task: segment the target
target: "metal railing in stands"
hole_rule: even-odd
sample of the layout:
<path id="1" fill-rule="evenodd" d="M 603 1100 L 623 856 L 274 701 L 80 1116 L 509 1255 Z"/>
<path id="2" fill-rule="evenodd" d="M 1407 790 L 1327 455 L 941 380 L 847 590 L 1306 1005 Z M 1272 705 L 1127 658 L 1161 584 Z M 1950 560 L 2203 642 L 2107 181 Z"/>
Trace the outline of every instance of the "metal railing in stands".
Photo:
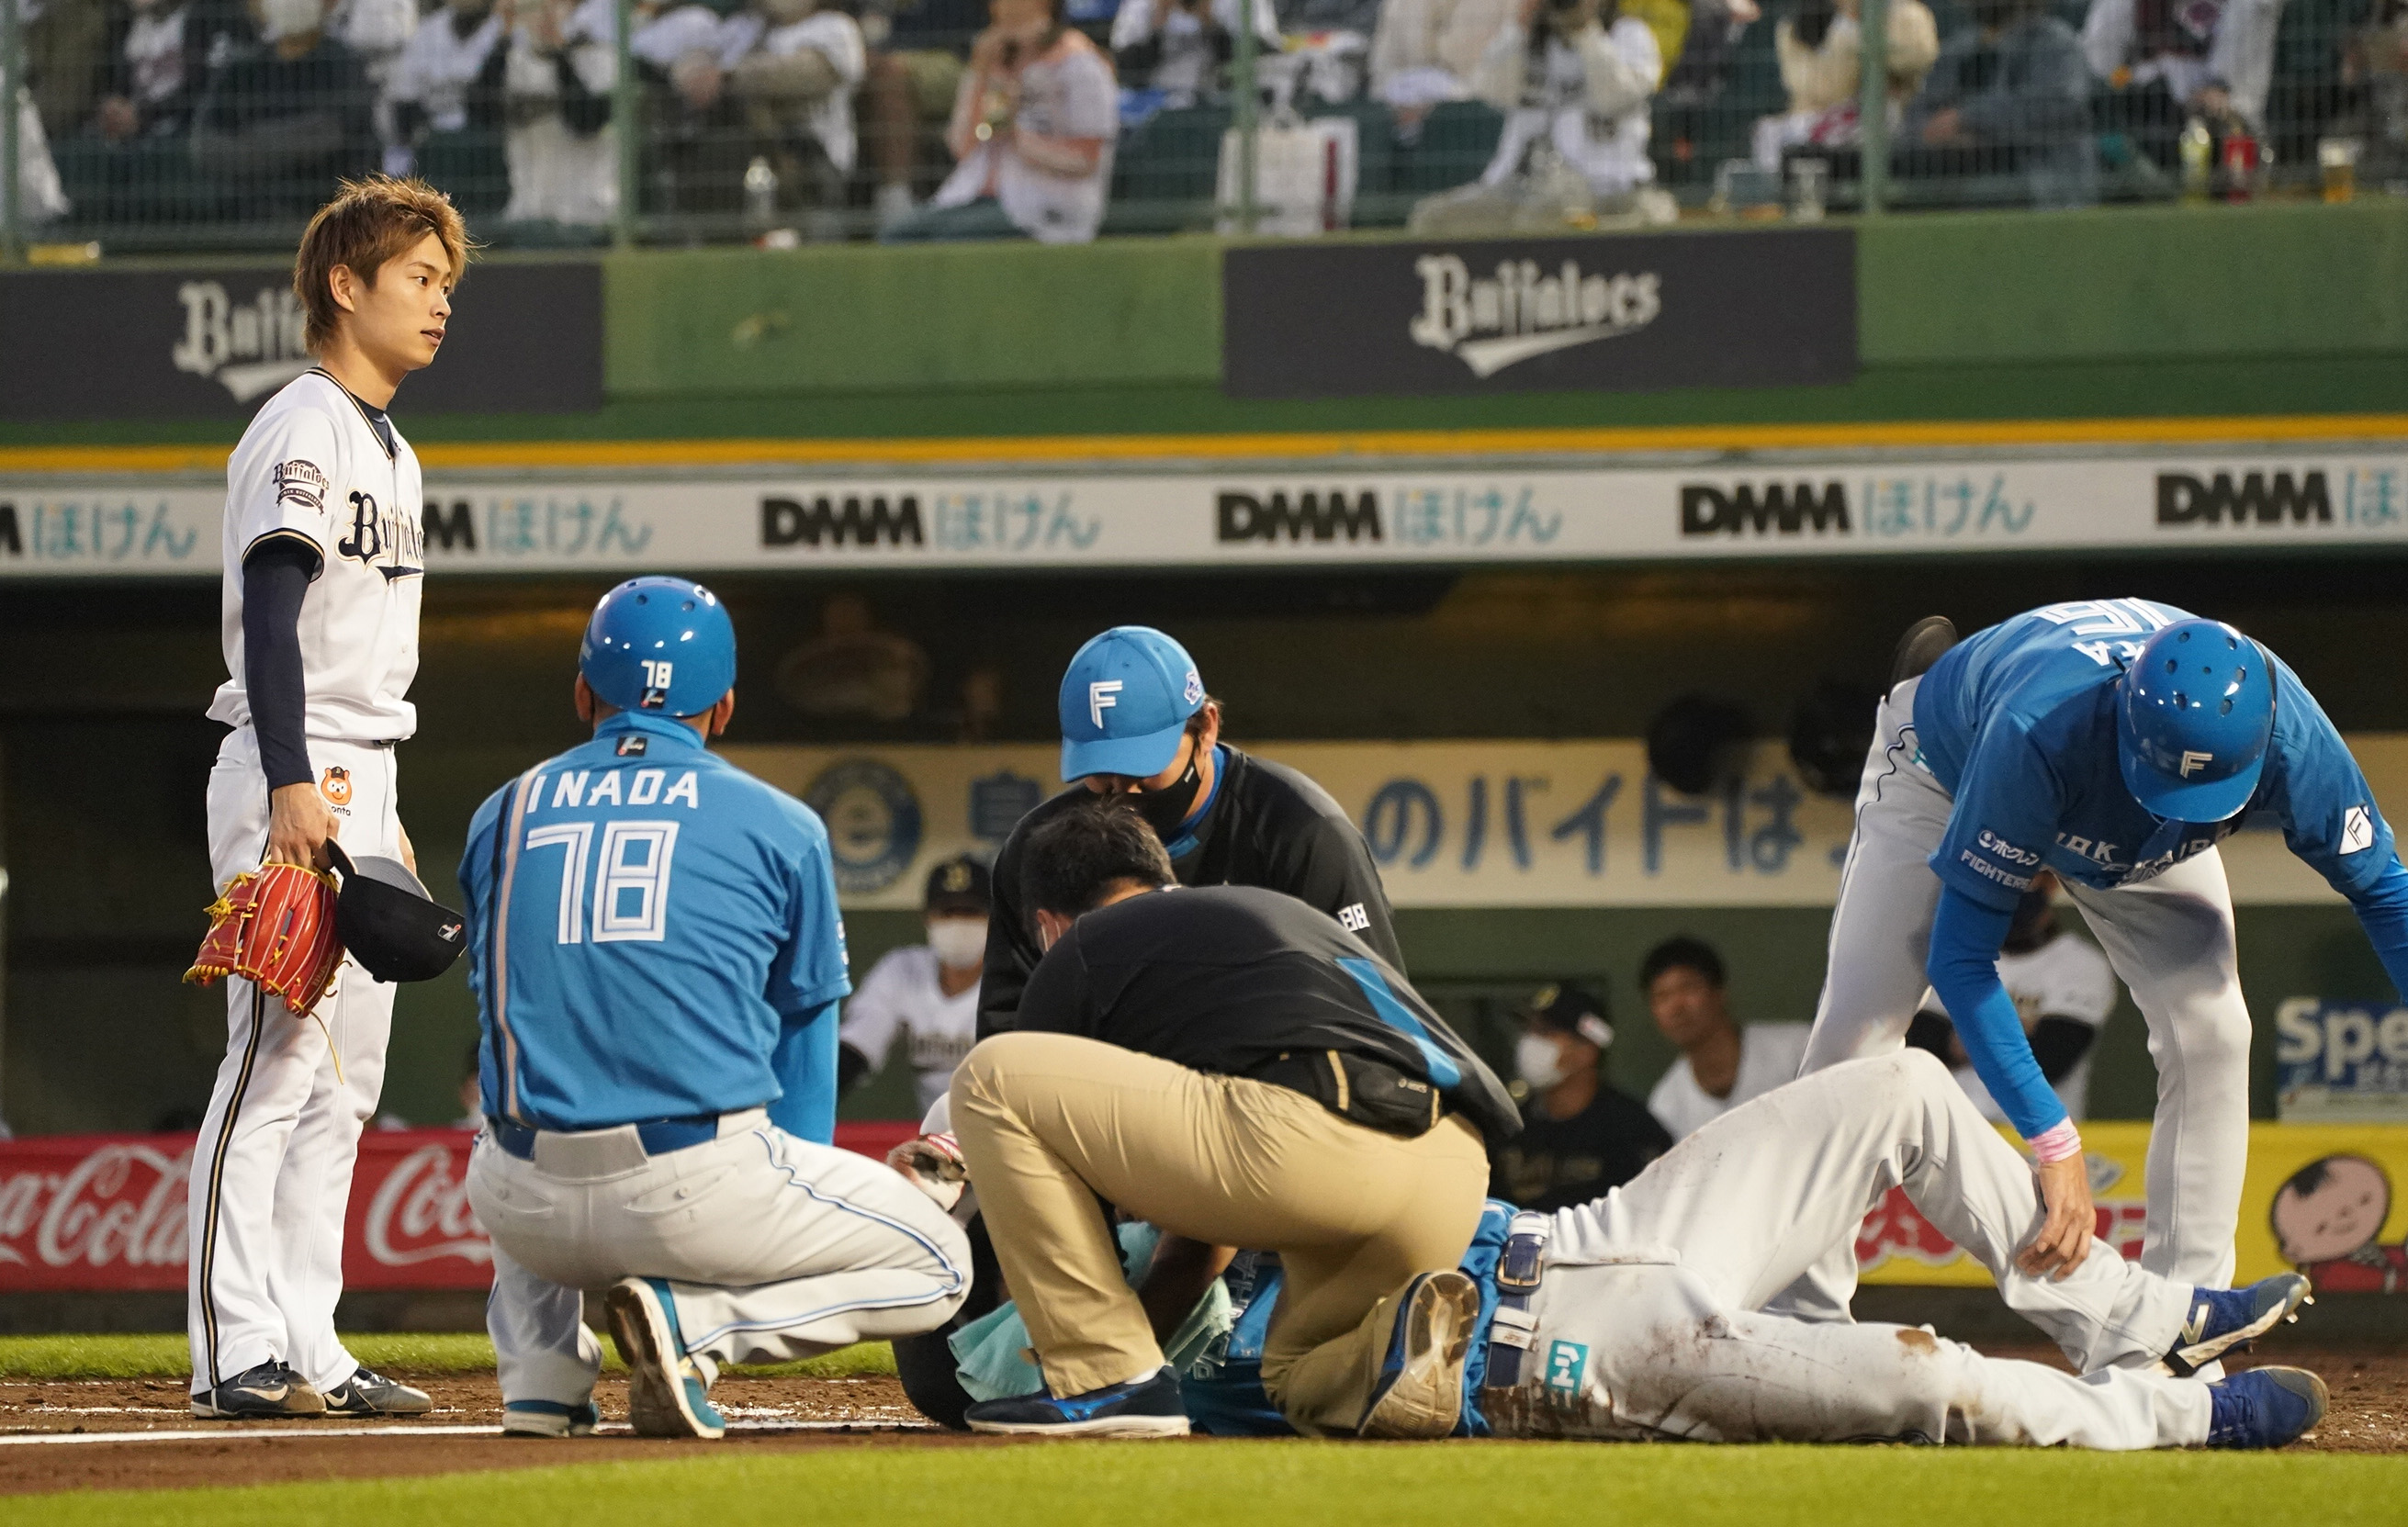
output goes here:
<path id="1" fill-rule="evenodd" d="M 943 131 L 975 34 L 976 0 L 868 0 L 861 13 L 791 20 L 810 0 L 717 0 L 721 9 L 629 0 L 496 0 L 496 11 L 433 10 L 415 19 L 434 38 L 408 40 L 408 0 L 341 0 L 315 32 L 289 33 L 314 0 L 0 1 L 0 115 L 1 256 L 280 248 L 342 174 L 407 166 L 452 193 L 487 243 L 522 247 L 872 239 L 910 204 L 924 205 L 953 167 Z M 1798 218 L 1958 207 L 2041 207 L 2408 193 L 2408 0 L 1609 0 L 1601 35 L 1628 64 L 1670 59 L 1643 107 L 1598 114 L 1593 73 L 1543 149 L 1495 173 L 1517 190 L 1508 225 L 1527 230 L 1693 218 Z M 1107 0 L 1069 0 L 1069 18 L 1119 72 L 1106 234 L 1406 226 L 1417 205 L 1488 173 L 1510 116 L 1474 93 L 1537 102 L 1548 88 L 1546 50 L 1498 46 L 1485 83 L 1381 55 L 1361 30 L 1320 29 L 1335 0 L 1263 0 L 1284 19 L 1278 40 L 1234 26 L 1234 0 L 1140 1 L 1162 36 L 1131 43 Z M 1537 32 L 1575 37 L 1599 0 L 1525 0 Z M 1644 133 L 1647 189 L 1581 176 Z M 983 116 L 1008 122 L 1014 104 L 998 95 Z"/>

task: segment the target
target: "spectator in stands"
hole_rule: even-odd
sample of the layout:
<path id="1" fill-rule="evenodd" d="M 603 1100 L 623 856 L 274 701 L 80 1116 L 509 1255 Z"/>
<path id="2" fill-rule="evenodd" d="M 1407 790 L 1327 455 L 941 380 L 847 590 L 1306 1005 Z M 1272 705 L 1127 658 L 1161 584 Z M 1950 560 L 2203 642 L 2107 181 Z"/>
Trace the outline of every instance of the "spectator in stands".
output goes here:
<path id="1" fill-rule="evenodd" d="M 889 8 L 870 13 L 873 33 L 882 30 L 882 46 L 871 53 L 865 91 L 871 154 L 879 178 L 875 205 L 882 228 L 906 219 L 916 207 L 915 174 L 922 160 L 942 150 L 943 130 L 954 107 L 970 42 L 985 26 L 984 0 L 889 0 Z"/>
<path id="2" fill-rule="evenodd" d="M 2081 37 L 2091 71 L 2112 90 L 2105 124 L 2122 131 L 2164 169 L 2179 168 L 2178 137 L 2187 119 L 2197 116 L 2220 134 L 2241 129 L 2263 138 L 2282 0 L 2093 0 Z"/>
<path id="3" fill-rule="evenodd" d="M 1218 86 L 1219 70 L 1233 54 L 1241 0 L 1125 0 L 1114 16 L 1110 39 L 1119 78 L 1129 89 L 1157 92 L 1161 107 L 1182 108 L 1226 94 Z M 1270 0 L 1252 0 L 1252 14 L 1258 43 L 1266 54 L 1276 54 L 1282 47 L 1281 28 Z"/>
<path id="4" fill-rule="evenodd" d="M 1627 1181 L 1672 1146 L 1671 1137 L 1642 1104 L 1607 1084 L 1599 1070 L 1613 1035 L 1602 1001 L 1574 984 L 1543 987 L 1522 1012 L 1524 1029 L 1515 1051 L 1523 1099 L 1524 1131 L 1495 1152 L 1490 1193 L 1525 1208 L 1549 1213 L 1589 1201 Z"/>
<path id="5" fill-rule="evenodd" d="M 495 8 L 494 0 L 451 0 L 411 34 L 392 71 L 386 95 L 399 151 L 385 154 L 388 172 L 407 175 L 414 169 L 413 149 L 431 133 L 459 134 L 472 127 L 498 127 L 508 20 Z"/>
<path id="6" fill-rule="evenodd" d="M 1719 100 L 1727 83 L 1742 37 L 1762 14 L 1756 0 L 1694 0 L 1686 36 L 1658 94 L 1659 117 L 1670 139 L 1657 150 L 1669 175 L 1679 176 L 1698 159 L 1700 141 L 1716 133 L 1725 108 Z"/>
<path id="7" fill-rule="evenodd" d="M 1065 24 L 1061 0 L 991 0 L 992 23 L 977 39 L 960 86 L 947 138 L 958 165 L 927 207 L 884 231 L 882 237 L 898 241 L 1027 236 L 1049 243 L 1093 240 L 1104 217 L 1118 121 L 1117 87 L 1109 59 L 1082 35 Z"/>
<path id="8" fill-rule="evenodd" d="M 1389 106 L 1397 117 L 1400 136 L 1410 137 L 1428 110 L 1441 102 L 1471 98 L 1474 79 L 1491 43 L 1515 14 L 1516 0 L 1383 0 L 1373 38 L 1369 69 L 1371 95 Z"/>
<path id="9" fill-rule="evenodd" d="M 1667 194 L 1652 187 L 1649 102 L 1663 71 L 1654 32 L 1636 17 L 1620 14 L 1613 0 L 1521 0 L 1518 12 L 1490 41 L 1476 78 L 1478 95 L 1507 115 L 1495 154 L 1477 183 L 1423 200 L 1411 217 L 1413 229 L 1432 235 L 1560 229 L 1591 213 L 1668 222 L 1678 213 Z"/>
<path id="10" fill-rule="evenodd" d="M 1682 935 L 1656 946 L 1642 962 L 1640 980 L 1658 1029 L 1683 1052 L 1649 1094 L 1649 1109 L 1677 1141 L 1721 1114 L 1797 1077 L 1811 1027 L 1801 1023 L 1737 1025 L 1727 1008 L 1725 967 L 1714 949 L 1693 937 Z"/>
<path id="11" fill-rule="evenodd" d="M 2015 908 L 1998 964 L 2000 979 L 2016 1006 L 2042 1075 L 2076 1122 L 2086 1119 L 2090 1060 L 2098 1032 L 2114 1008 L 2120 990 L 2109 961 L 2093 943 L 2059 925 L 2053 902 L 2059 884 L 2052 871 L 2042 869 Z M 1930 1051 L 1949 1065 L 1971 1098 L 1992 1122 L 2005 1122 L 2007 1118 L 1971 1067 L 1967 1052 L 1934 994 L 1927 992 L 1922 1007 L 1910 1025 L 1906 1043 Z"/>
<path id="12" fill-rule="evenodd" d="M 115 49 L 106 91 L 97 107 L 93 124 L 100 136 L 112 142 L 181 136 L 188 130 L 212 52 L 245 46 L 251 40 L 251 21 L 237 0 L 132 0 Z"/>
<path id="13" fill-rule="evenodd" d="M 403 50 L 418 26 L 422 8 L 419 0 L 334 0 L 326 29 L 358 58 L 376 99 L 375 124 L 380 142 L 386 146 L 389 163 L 408 164 L 408 158 L 392 152 L 403 141 L 394 125 L 388 92 Z"/>
<path id="14" fill-rule="evenodd" d="M 2408 0 L 2377 0 L 2363 30 L 2352 40 L 2348 75 L 2365 80 L 2366 129 L 2363 159 L 2357 170 L 2362 183 L 2382 185 L 2408 179 Z"/>
<path id="15" fill-rule="evenodd" d="M 2048 9 L 2048 0 L 1972 0 L 1973 25 L 1951 37 L 1905 117 L 1901 140 L 1910 147 L 1900 167 L 1909 175 L 2018 176 L 2026 179 L 2033 205 L 2052 208 L 2089 205 L 2098 199 L 2096 144 L 2090 130 L 2090 77 L 2076 33 Z"/>
<path id="16" fill-rule="evenodd" d="M 1862 34 L 1858 0 L 1806 0 L 1796 12 L 1775 23 L 1775 49 L 1789 107 L 1785 114 L 1759 119 L 1754 136 L 1755 158 L 1761 168 L 1779 174 L 1784 150 L 1797 146 L 1839 147 L 1860 143 Z M 1896 125 L 1902 104 L 1914 96 L 1939 56 L 1938 30 L 1931 11 L 1919 0 L 1891 0 L 1885 32 L 1885 67 L 1892 125 Z"/>
<path id="17" fill-rule="evenodd" d="M 742 183 L 751 155 L 738 107 L 724 89 L 728 74 L 753 39 L 734 30 L 732 21 L 706 4 L 638 5 L 630 47 L 644 89 L 647 171 L 665 180 L 669 207 L 683 212 L 733 212 L 743 206 Z"/>
<path id="18" fill-rule="evenodd" d="M 83 129 L 96 107 L 108 64 L 110 10 L 96 0 L 17 0 L 24 81 L 48 137 L 62 138 Z"/>
<path id="19" fill-rule="evenodd" d="M 831 221 L 843 204 L 845 184 L 854 166 L 857 149 L 853 98 L 867 71 L 867 49 L 860 26 L 850 14 L 818 0 L 752 0 L 752 7 L 729 21 L 727 51 L 735 57 L 726 80 L 727 92 L 742 117 L 749 155 L 766 156 L 776 179 L 776 205 L 781 208 L 801 208 L 814 214 L 814 232 L 823 236 L 841 236 L 841 225 Z"/>
<path id="20" fill-rule="evenodd" d="M 552 223 L 564 229 L 606 225 L 616 213 L 619 197 L 617 142 L 611 123 L 615 10 L 610 0 L 517 0 L 504 72 L 505 116 L 509 124 L 506 149 L 510 197 L 503 215 L 508 223 Z"/>
<path id="21" fill-rule="evenodd" d="M 372 98 L 358 60 L 324 32 L 324 0 L 251 0 L 260 42 L 211 68 L 195 118 L 192 144 L 194 164 L 203 174 L 229 183 L 240 217 L 304 214 L 324 201 L 337 178 L 374 169 L 378 151 L 371 123 Z"/>

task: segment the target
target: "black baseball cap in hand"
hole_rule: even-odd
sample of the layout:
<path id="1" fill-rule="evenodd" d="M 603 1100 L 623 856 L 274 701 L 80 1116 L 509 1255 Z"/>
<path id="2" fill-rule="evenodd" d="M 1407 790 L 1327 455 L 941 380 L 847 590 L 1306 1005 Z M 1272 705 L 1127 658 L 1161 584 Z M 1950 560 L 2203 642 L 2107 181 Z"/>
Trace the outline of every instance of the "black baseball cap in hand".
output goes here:
<path id="1" fill-rule="evenodd" d="M 429 980 L 447 972 L 466 948 L 464 917 L 433 901 L 416 877 L 405 865 L 390 858 L 364 855 L 354 860 L 330 839 L 326 847 L 340 881 L 337 907 L 337 932 L 351 957 L 379 981 Z"/>

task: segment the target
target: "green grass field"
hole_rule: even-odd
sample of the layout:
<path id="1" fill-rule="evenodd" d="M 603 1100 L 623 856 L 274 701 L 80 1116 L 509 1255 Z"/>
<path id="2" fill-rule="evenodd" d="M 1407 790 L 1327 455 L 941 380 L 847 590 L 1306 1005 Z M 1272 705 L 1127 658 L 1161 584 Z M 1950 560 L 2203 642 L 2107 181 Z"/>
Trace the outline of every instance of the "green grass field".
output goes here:
<path id="1" fill-rule="evenodd" d="M 189 1348 L 182 1334 L 146 1333 L 72 1335 L 0 1335 L 0 1380 L 182 1377 L 190 1374 Z M 481 1334 L 360 1334 L 346 1339 L 352 1353 L 370 1367 L 406 1374 L 427 1376 L 493 1371 L 496 1362 L 490 1340 Z M 891 1349 L 884 1343 L 869 1343 L 798 1363 L 728 1369 L 738 1376 L 837 1377 L 896 1372 Z M 603 1344 L 606 1371 L 623 1371 L 608 1339 Z"/>
<path id="2" fill-rule="evenodd" d="M 1208 1444 L 1039 1444 L 990 1449 L 854 1448 L 766 1455 L 699 1446 L 681 1460 L 354 1482 L 9 1498 L 3 1515 L 15 1527 L 348 1521 L 384 1527 L 452 1527 L 465 1522 L 638 1521 L 648 1527 L 795 1527 L 796 1523 L 892 1527 L 974 1521 L 980 1527 L 1216 1527 L 1261 1520 L 1304 1527 L 1553 1523 L 1670 1527 L 1703 1522 L 1780 1527 L 1891 1521 L 1955 1527 L 2030 1527 L 2084 1522 L 2220 1527 L 2396 1527 L 2408 1491 L 2408 1463 L 2394 1458 L 2181 1453 L 2126 1455 L 1874 1448 L 1730 1448 L 1505 1443 L 1399 1446 L 1224 1442 Z"/>

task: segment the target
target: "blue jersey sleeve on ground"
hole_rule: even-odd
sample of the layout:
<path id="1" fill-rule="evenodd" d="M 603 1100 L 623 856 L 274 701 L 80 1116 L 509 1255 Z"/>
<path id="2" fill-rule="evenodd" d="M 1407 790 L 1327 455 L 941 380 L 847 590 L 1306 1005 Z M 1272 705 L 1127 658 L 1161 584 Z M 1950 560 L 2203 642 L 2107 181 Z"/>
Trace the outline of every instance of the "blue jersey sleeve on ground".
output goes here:
<path id="1" fill-rule="evenodd" d="M 1943 889 L 1935 917 L 1926 972 L 1966 1049 L 1972 1067 L 2010 1121 L 2028 1140 L 2064 1121 L 2069 1114 L 2039 1065 L 2014 1004 L 1998 976 L 1997 962 L 2012 919 L 2012 907 L 2002 910 L 1963 894 L 1953 884 Z"/>

